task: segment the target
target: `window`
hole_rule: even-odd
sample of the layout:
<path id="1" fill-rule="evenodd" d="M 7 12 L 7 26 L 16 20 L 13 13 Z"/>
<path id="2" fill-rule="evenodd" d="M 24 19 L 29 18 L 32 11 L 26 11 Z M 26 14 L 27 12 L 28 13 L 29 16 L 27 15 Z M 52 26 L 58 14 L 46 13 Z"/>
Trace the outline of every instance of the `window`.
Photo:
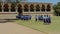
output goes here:
<path id="1" fill-rule="evenodd" d="M 9 7 L 8 9 L 9 5 L 8 4 L 4 4 L 4 12 L 9 12 Z"/>
<path id="2" fill-rule="evenodd" d="M 42 5 L 41 11 L 45 11 L 45 5 Z"/>
<path id="3" fill-rule="evenodd" d="M 13 2 L 11 5 L 11 12 L 15 12 L 15 4 Z"/>
<path id="4" fill-rule="evenodd" d="M 50 11 L 51 9 L 51 8 L 49 4 L 47 5 L 47 9 L 45 10 Z"/>
<path id="5" fill-rule="evenodd" d="M 36 11 L 40 11 L 40 7 L 37 3 L 36 7 Z"/>
<path id="6" fill-rule="evenodd" d="M 34 5 L 32 3 L 30 6 L 30 11 L 33 12 L 34 12 Z"/>
<path id="7" fill-rule="evenodd" d="M 24 6 L 24 11 L 27 12 L 28 12 L 29 8 L 28 10 L 28 5 L 26 3 Z"/>

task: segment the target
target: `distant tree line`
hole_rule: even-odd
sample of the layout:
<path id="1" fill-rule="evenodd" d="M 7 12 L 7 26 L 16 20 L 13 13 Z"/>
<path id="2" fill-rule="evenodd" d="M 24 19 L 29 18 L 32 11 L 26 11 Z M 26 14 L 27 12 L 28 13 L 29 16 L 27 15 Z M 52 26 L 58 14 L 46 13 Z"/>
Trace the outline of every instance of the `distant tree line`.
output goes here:
<path id="1" fill-rule="evenodd" d="M 60 2 L 59 2 L 53 6 L 54 10 L 54 13 L 56 16 L 60 16 Z"/>

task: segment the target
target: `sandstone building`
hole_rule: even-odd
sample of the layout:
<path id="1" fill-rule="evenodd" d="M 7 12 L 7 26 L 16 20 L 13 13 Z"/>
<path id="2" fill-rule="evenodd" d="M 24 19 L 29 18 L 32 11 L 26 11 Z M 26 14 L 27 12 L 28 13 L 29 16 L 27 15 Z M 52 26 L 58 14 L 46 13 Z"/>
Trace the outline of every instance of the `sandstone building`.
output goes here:
<path id="1" fill-rule="evenodd" d="M 11 19 L 15 19 L 18 14 L 19 12 L 19 14 L 28 15 L 32 15 L 34 17 L 36 15 L 49 16 L 53 16 L 53 12 L 52 3 L 45 3 L 33 2 L 21 2 L 17 3 L 7 2 L 0 2 L 0 19 L 6 19 L 10 18 Z"/>

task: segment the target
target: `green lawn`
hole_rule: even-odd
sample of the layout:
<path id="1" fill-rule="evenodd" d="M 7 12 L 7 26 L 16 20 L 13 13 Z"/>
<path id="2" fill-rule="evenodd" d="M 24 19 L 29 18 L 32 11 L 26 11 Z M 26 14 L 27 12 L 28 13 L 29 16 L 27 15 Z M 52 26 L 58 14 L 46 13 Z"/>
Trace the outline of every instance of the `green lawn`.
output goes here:
<path id="1" fill-rule="evenodd" d="M 15 22 L 21 25 L 23 25 L 30 28 L 43 32 L 47 34 L 60 34 L 60 17 L 58 17 L 54 16 L 53 18 L 52 16 L 52 23 L 50 25 L 46 25 L 42 24 L 45 22 L 39 21 L 31 20 L 27 21 L 17 20 Z"/>

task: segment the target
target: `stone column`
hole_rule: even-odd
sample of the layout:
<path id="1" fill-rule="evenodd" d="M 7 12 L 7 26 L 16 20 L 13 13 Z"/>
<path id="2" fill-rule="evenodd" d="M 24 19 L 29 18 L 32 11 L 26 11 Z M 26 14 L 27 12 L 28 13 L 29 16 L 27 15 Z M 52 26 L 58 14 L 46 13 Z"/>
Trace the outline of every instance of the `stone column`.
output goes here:
<path id="1" fill-rule="evenodd" d="M 11 4 L 7 4 L 9 5 L 8 10 L 9 8 L 9 12 L 11 12 Z"/>
<path id="2" fill-rule="evenodd" d="M 43 12 L 41 11 L 42 7 L 42 4 L 40 4 L 40 12 Z"/>
<path id="3" fill-rule="evenodd" d="M 15 10 L 16 8 L 15 12 L 18 12 L 18 7 L 16 5 Z"/>
<path id="4" fill-rule="evenodd" d="M 28 4 L 28 12 L 30 12 L 30 4 Z"/>
<path id="5" fill-rule="evenodd" d="M 22 11 L 24 12 L 24 5 L 22 4 L 21 3 L 22 7 Z"/>
<path id="6" fill-rule="evenodd" d="M 36 12 L 36 4 L 34 4 L 34 12 Z"/>
<path id="7" fill-rule="evenodd" d="M 45 12 L 47 12 L 47 9 L 46 11 L 47 7 L 47 4 L 45 4 Z"/>
<path id="8" fill-rule="evenodd" d="M 40 8 L 40 9 L 39 13 L 41 10 L 41 4 L 39 4 Z"/>
<path id="9" fill-rule="evenodd" d="M 3 8 L 4 4 L 4 1 L 2 4 L 2 12 L 4 12 L 4 6 Z"/>

